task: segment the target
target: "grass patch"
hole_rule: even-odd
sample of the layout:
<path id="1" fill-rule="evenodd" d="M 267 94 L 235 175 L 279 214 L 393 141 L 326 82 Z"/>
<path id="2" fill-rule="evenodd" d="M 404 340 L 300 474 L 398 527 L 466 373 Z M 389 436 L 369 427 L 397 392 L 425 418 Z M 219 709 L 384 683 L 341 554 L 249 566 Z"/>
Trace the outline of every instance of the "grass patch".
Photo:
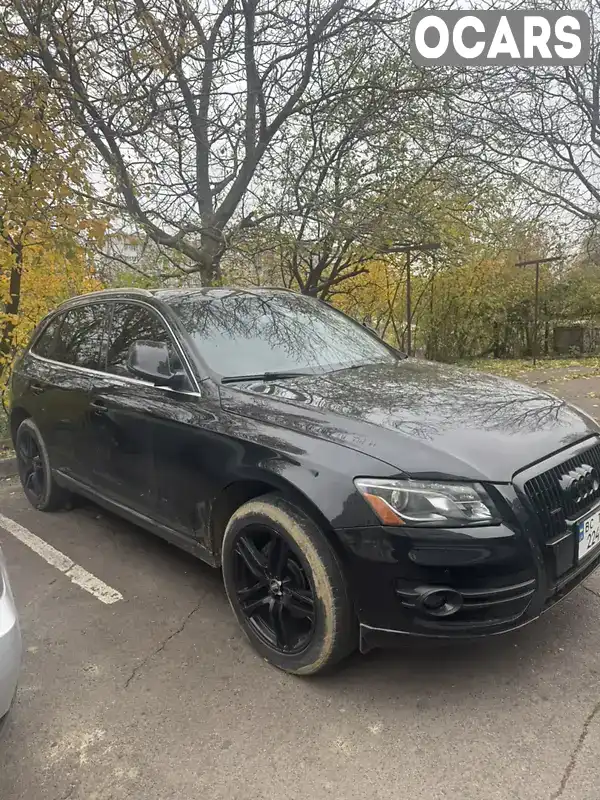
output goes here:
<path id="1" fill-rule="evenodd" d="M 548 380 L 571 380 L 575 378 L 584 378 L 600 376 L 600 357 L 596 356 L 576 358 L 565 358 L 539 359 L 534 368 L 531 359 L 476 359 L 462 362 L 463 365 L 477 370 L 510 378 L 517 378 L 526 376 L 533 371 L 567 369 L 571 371 L 566 375 L 553 378 L 549 375 Z"/>

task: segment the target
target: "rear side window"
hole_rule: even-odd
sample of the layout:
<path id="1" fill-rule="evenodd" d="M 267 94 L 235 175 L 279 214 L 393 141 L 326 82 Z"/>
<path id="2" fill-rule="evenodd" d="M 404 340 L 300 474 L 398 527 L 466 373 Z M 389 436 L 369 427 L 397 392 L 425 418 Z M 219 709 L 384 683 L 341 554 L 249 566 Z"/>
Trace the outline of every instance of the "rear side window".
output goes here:
<path id="1" fill-rule="evenodd" d="M 58 331 L 62 322 L 63 316 L 58 314 L 47 324 L 43 331 L 34 344 L 31 349 L 34 354 L 51 359 L 53 356 Z"/>
<path id="2" fill-rule="evenodd" d="M 92 304 L 73 309 L 65 314 L 55 337 L 51 358 L 64 363 L 96 370 L 100 369 L 100 356 L 107 312 L 107 306 L 100 304 Z"/>
<path id="3" fill-rule="evenodd" d="M 169 346 L 172 367 L 175 356 L 170 335 L 160 318 L 149 309 L 139 305 L 129 304 L 116 304 L 113 313 L 111 331 L 108 344 L 107 365 L 107 372 L 113 374 L 132 377 L 127 367 L 128 352 L 132 343 L 138 340 L 144 340 L 156 342 L 163 342 Z"/>

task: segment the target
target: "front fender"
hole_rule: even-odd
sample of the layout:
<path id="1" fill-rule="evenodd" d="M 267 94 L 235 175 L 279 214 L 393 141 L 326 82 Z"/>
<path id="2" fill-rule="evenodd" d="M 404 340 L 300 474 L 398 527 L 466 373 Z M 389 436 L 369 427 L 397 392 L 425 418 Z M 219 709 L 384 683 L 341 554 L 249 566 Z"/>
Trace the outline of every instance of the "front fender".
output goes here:
<path id="1" fill-rule="evenodd" d="M 242 482 L 258 482 L 264 484 L 296 501 L 308 511 L 319 517 L 318 522 L 332 530 L 338 528 L 368 527 L 380 524 L 371 509 L 355 488 L 353 480 L 356 476 L 373 475 L 384 477 L 397 476 L 397 470 L 387 464 L 355 451 L 319 441 L 316 445 L 317 454 L 312 455 L 305 450 L 301 458 L 279 453 L 266 454 L 255 464 L 239 464 L 234 480 Z"/>

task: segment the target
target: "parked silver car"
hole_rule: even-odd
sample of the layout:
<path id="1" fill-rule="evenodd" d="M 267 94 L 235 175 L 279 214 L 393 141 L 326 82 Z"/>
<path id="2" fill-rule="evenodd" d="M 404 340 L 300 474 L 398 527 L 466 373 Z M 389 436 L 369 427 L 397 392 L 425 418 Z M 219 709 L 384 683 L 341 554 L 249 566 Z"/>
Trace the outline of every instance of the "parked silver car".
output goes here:
<path id="1" fill-rule="evenodd" d="M 0 731 L 5 722 L 15 694 L 21 662 L 21 637 L 16 608 L 10 586 L 5 562 L 0 549 Z"/>

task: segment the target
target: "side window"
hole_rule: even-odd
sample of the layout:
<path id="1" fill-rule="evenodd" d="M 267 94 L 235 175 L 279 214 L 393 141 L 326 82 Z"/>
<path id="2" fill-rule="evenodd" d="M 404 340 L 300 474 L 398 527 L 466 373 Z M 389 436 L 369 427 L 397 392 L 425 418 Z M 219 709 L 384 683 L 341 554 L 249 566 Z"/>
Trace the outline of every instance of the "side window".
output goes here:
<path id="1" fill-rule="evenodd" d="M 64 363 L 96 370 L 100 368 L 100 355 L 107 313 L 106 305 L 96 304 L 74 308 L 63 316 L 61 325 L 56 333 L 52 358 Z"/>
<path id="2" fill-rule="evenodd" d="M 57 338 L 57 334 L 63 319 L 63 315 L 57 315 L 48 323 L 42 333 L 37 339 L 31 349 L 34 354 L 48 358 L 53 358 Z"/>
<path id="3" fill-rule="evenodd" d="M 131 344 L 137 340 L 146 340 L 168 344 L 172 368 L 177 368 L 179 360 L 173 349 L 171 337 L 159 317 L 150 310 L 140 305 L 128 304 L 117 304 L 113 310 L 112 324 L 108 347 L 107 362 L 107 373 L 131 377 L 127 367 L 128 352 Z"/>

